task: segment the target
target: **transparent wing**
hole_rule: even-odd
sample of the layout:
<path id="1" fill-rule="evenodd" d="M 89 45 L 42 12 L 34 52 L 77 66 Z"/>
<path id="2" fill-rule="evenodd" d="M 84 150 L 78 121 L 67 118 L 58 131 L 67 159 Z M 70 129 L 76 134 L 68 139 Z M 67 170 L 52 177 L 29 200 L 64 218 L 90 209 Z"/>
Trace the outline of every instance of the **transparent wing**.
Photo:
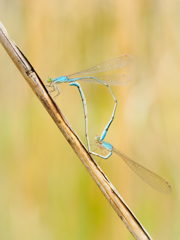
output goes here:
<path id="1" fill-rule="evenodd" d="M 119 86 L 128 85 L 129 82 L 132 81 L 132 77 L 126 75 L 116 74 L 114 75 L 108 75 L 100 76 L 96 76 L 97 79 L 103 82 L 109 84 L 107 85 Z M 84 81 L 98 84 L 102 84 L 100 82 L 92 78 L 84 78 L 77 80 L 80 81 Z"/>
<path id="2" fill-rule="evenodd" d="M 128 55 L 122 55 L 117 57 L 116 57 L 109 60 L 105 62 L 101 63 L 86 70 L 69 75 L 66 77 L 73 77 L 77 75 L 89 75 L 93 74 L 107 71 L 112 70 L 123 67 L 123 66 L 127 65 L 132 62 L 133 58 L 132 56 Z"/>
<path id="3" fill-rule="evenodd" d="M 156 174 L 149 170 L 137 163 L 132 160 L 120 151 L 114 148 L 113 147 L 113 152 L 114 152 L 121 157 L 132 170 L 143 180 L 152 187 L 160 192 L 164 193 L 165 194 L 171 194 L 172 190 L 170 184 L 162 178 Z"/>

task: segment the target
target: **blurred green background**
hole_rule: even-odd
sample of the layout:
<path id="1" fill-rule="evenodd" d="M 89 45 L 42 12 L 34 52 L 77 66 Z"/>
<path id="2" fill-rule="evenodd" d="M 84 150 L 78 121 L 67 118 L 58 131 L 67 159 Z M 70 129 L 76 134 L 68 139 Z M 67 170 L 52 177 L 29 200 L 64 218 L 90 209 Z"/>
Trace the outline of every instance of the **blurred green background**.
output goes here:
<path id="1" fill-rule="evenodd" d="M 55 78 L 88 68 L 96 64 L 122 54 L 131 54 L 134 58 L 134 63 L 115 72 L 127 74 L 133 77 L 133 82 L 125 87 L 111 87 L 118 101 L 118 105 L 115 119 L 105 139 L 136 161 L 157 173 L 171 183 L 173 191 L 171 196 L 165 196 L 152 189 L 140 179 L 115 155 L 106 161 L 96 158 L 101 167 L 153 239 L 180 239 L 180 189 L 179 185 L 180 151 L 180 18 L 179 10 L 180 4 L 178 0 L 171 1 L 165 0 L 148 1 L 120 0 L 71 0 L 67 1 L 59 0 L 30 0 L 0 0 L 0 20 L 8 30 L 9 34 L 29 60 L 45 83 L 48 76 Z M 86 239 L 102 240 L 117 239 L 129 240 L 133 238 L 104 197 L 56 126 L 8 56 L 0 45 L 0 231 L 0 239 L 15 240 L 46 240 L 69 239 L 77 240 Z M 111 115 L 114 103 L 108 89 L 102 86 L 88 83 L 81 83 L 82 87 L 86 97 L 89 117 L 89 131 L 91 144 L 96 134 L 101 134 Z M 60 86 L 61 93 L 57 100 L 59 106 L 81 139 L 85 144 L 83 110 L 81 98 L 77 89 L 66 84 Z"/>

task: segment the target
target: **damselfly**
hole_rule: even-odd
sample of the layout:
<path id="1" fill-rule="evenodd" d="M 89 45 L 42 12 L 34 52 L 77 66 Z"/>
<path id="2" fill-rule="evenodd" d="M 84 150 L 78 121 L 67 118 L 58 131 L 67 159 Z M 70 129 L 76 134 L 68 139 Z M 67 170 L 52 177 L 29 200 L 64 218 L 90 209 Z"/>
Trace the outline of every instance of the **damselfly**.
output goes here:
<path id="1" fill-rule="evenodd" d="M 60 90 L 59 89 L 58 84 L 63 83 L 69 83 L 71 87 L 72 86 L 76 86 L 79 90 L 82 100 L 84 109 L 85 123 L 85 134 L 89 152 L 90 150 L 89 140 L 88 133 L 88 124 L 87 111 L 86 100 L 84 94 L 80 85 L 77 81 L 83 81 L 95 83 L 100 84 L 102 84 L 108 87 L 115 102 L 115 104 L 111 118 L 107 125 L 103 131 L 101 136 L 101 140 L 105 140 L 104 139 L 111 124 L 114 118 L 115 113 L 117 105 L 117 101 L 110 87 L 110 85 L 119 86 L 126 85 L 133 79 L 129 76 L 120 74 L 113 75 L 95 76 L 93 75 L 95 74 L 112 70 L 120 68 L 132 62 L 133 58 L 132 56 L 128 55 L 122 55 L 111 59 L 107 61 L 92 67 L 86 70 L 82 71 L 66 76 L 62 76 L 54 79 L 50 78 L 46 81 L 50 84 L 46 86 L 54 88 L 49 92 L 53 92 L 56 91 L 58 92 L 56 96 L 53 98 L 55 98 L 60 94 Z M 81 75 L 81 77 L 77 76 Z M 86 76 L 89 75 L 91 76 Z"/>

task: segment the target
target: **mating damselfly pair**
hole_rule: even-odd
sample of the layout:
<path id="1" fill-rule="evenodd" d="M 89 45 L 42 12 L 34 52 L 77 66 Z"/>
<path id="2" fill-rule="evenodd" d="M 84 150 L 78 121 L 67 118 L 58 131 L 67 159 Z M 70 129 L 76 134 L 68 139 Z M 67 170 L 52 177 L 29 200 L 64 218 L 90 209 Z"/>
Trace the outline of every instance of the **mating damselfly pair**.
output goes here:
<path id="1" fill-rule="evenodd" d="M 99 76 L 94 76 L 94 74 L 100 73 L 108 71 L 117 69 L 127 65 L 133 61 L 133 57 L 129 55 L 122 55 L 111 59 L 107 61 L 94 66 L 86 70 L 65 76 L 62 76 L 54 79 L 48 78 L 47 82 L 50 84 L 46 86 L 52 88 L 51 92 L 57 91 L 58 92 L 54 99 L 61 93 L 59 89 L 58 84 L 63 83 L 69 83 L 70 86 L 76 86 L 80 93 L 82 99 L 84 111 L 85 121 L 85 134 L 87 142 L 88 149 L 90 153 L 101 158 L 105 159 L 109 158 L 112 154 L 114 152 L 123 159 L 130 168 L 142 179 L 148 184 L 155 189 L 165 194 L 170 194 L 172 190 L 168 182 L 156 174 L 132 160 L 124 154 L 118 150 L 113 147 L 110 143 L 103 141 L 114 118 L 117 105 L 117 101 L 111 89 L 110 85 L 115 86 L 120 86 L 127 85 L 132 79 L 130 76 L 119 74 Z M 80 85 L 77 81 L 83 81 L 95 83 L 104 85 L 108 87 L 113 98 L 115 103 L 113 111 L 110 119 L 108 123 L 104 129 L 100 138 L 99 136 L 95 138 L 95 144 L 96 148 L 100 148 L 102 155 L 95 152 L 91 151 L 90 146 L 88 134 L 88 126 L 87 107 L 86 100 L 84 94 Z M 103 153 L 102 149 L 108 150 L 109 154 L 105 157 Z"/>

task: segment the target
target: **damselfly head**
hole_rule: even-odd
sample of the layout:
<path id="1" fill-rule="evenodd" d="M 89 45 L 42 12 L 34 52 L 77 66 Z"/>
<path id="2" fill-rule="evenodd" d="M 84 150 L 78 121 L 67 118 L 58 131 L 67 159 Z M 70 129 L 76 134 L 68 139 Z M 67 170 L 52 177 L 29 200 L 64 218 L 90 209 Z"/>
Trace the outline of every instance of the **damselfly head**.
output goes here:
<path id="1" fill-rule="evenodd" d="M 49 83 L 51 83 L 53 79 L 50 77 L 47 79 L 48 84 Z"/>
<path id="2" fill-rule="evenodd" d="M 103 156 L 107 153 L 106 152 L 105 149 L 103 145 L 103 143 L 100 137 L 100 136 L 95 135 L 97 136 L 94 138 L 94 144 L 96 147 L 97 148 L 93 151 L 96 151 L 98 148 Z"/>
<path id="3" fill-rule="evenodd" d="M 97 136 L 94 138 L 95 143 L 101 142 L 100 141 L 100 136 L 95 135 Z"/>

